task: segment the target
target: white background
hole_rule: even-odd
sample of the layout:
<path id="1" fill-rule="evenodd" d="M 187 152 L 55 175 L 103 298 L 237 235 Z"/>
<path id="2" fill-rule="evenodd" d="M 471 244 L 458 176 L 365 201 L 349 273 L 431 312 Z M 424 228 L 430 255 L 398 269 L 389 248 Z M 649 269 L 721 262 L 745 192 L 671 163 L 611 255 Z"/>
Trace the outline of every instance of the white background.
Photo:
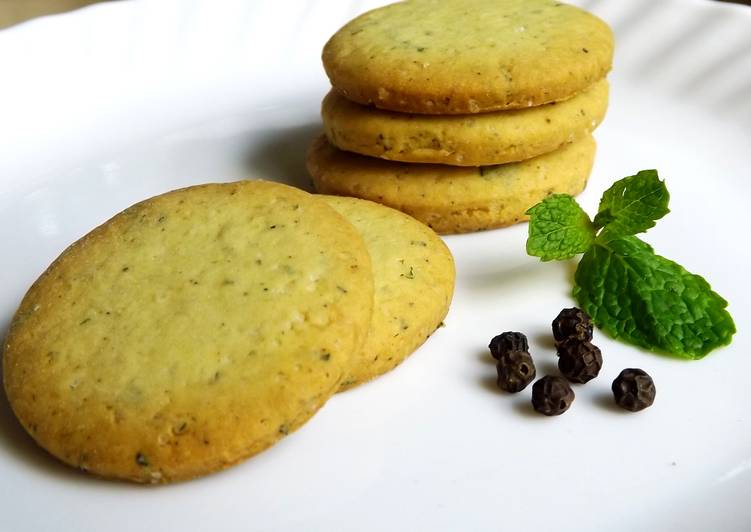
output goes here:
<path id="1" fill-rule="evenodd" d="M 270 450 L 226 472 L 173 486 L 145 487 L 94 479 L 59 464 L 35 446 L 14 420 L 3 397 L 0 403 L 0 530 L 242 530 L 295 531 L 458 530 L 704 530 L 751 531 L 751 425 L 748 384 L 751 368 L 749 263 L 751 107 L 751 10 L 745 7 L 686 0 L 600 1 L 585 4 L 615 27 L 617 46 L 609 114 L 596 134 L 600 148 L 590 184 L 579 200 L 593 214 L 602 191 L 616 179 L 645 168 L 657 168 L 671 190 L 671 212 L 645 237 L 662 254 L 705 276 L 728 301 L 739 330 L 732 345 L 694 363 L 649 354 L 594 333 L 606 362 L 600 377 L 577 390 L 571 411 L 553 420 L 536 415 L 528 404 L 530 389 L 512 397 L 494 388 L 495 369 L 485 350 L 489 338 L 507 329 L 527 332 L 540 375 L 556 371 L 548 326 L 559 310 L 570 305 L 571 263 L 540 263 L 523 253 L 527 226 L 446 238 L 458 267 L 456 297 L 445 326 L 397 370 L 371 383 L 333 398 L 311 422 Z M 0 330 L 4 330 L 26 288 L 65 246 L 127 205 L 154 194 L 193 183 L 261 176 L 305 186 L 304 151 L 318 129 L 318 105 L 328 86 L 318 57 L 324 42 L 345 20 L 376 3 L 333 1 L 285 2 L 133 0 L 100 5 L 0 31 Z M 619 411 L 610 404 L 610 383 L 623 367 L 642 367 L 654 377 L 658 392 L 654 407 L 635 415 Z"/>

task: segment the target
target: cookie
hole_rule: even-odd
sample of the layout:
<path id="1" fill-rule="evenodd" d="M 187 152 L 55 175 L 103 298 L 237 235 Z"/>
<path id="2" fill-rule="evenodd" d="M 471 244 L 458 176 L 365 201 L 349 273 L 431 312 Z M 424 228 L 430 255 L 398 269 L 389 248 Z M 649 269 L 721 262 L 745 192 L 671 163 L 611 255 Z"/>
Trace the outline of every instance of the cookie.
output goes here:
<path id="1" fill-rule="evenodd" d="M 347 197 L 319 196 L 349 221 L 360 233 L 371 257 L 374 283 L 374 304 L 371 324 L 366 341 L 358 356 L 354 357 L 352 366 L 342 385 L 342 389 L 347 389 L 376 377 L 394 368 L 413 352 L 434 332 L 447 314 L 453 293 L 455 278 L 453 257 L 443 241 L 429 227 L 398 211 L 373 202 Z"/>
<path id="2" fill-rule="evenodd" d="M 323 193 L 358 197 L 375 201 L 407 213 L 433 228 L 438 233 L 460 233 L 500 227 L 526 220 L 525 211 L 549 195 L 555 193 L 579 194 L 585 186 L 594 160 L 595 143 L 590 135 L 550 153 L 520 162 L 486 167 L 468 167 L 392 162 L 337 150 L 322 135 L 312 144 L 307 157 L 307 166 L 317 191 Z"/>
<path id="3" fill-rule="evenodd" d="M 352 20 L 335 33 L 325 45 L 322 56 L 324 67 L 332 85 L 345 97 L 355 102 L 393 111 L 432 114 L 461 114 L 535 106 L 569 98 L 604 77 L 611 67 L 613 50 L 613 35 L 607 24 L 584 10 L 552 0 L 408 0 L 370 11 Z"/>
<path id="4" fill-rule="evenodd" d="M 601 80 L 585 91 L 565 101 L 525 109 L 466 115 L 419 115 L 380 110 L 350 102 L 333 90 L 323 100 L 322 111 L 324 130 L 330 143 L 340 149 L 396 161 L 471 166 L 493 165 L 523 160 L 555 150 L 564 144 L 579 139 L 592 132 L 604 117 L 608 101 L 608 86 L 606 80 Z"/>
<path id="5" fill-rule="evenodd" d="M 372 304 L 372 274 L 369 257 L 358 232 L 330 207 L 306 193 L 284 185 L 255 181 L 197 186 L 166 193 L 128 208 L 69 247 L 30 288 L 13 319 L 4 347 L 4 382 L 9 402 L 20 422 L 40 445 L 68 464 L 102 476 L 145 482 L 162 482 L 185 479 L 224 468 L 266 448 L 310 418 L 338 388 L 353 353 L 360 349 L 370 324 Z"/>

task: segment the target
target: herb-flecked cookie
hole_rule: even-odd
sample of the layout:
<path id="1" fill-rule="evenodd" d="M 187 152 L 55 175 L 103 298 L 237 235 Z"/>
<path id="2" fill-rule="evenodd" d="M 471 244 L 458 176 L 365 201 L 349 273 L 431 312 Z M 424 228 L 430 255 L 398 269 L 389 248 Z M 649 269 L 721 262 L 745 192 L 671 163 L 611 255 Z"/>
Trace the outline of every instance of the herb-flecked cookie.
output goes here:
<path id="1" fill-rule="evenodd" d="M 330 143 L 340 149 L 396 161 L 471 166 L 493 165 L 523 160 L 552 151 L 569 142 L 577 140 L 591 133 L 605 116 L 608 100 L 607 80 L 601 80 L 585 91 L 565 101 L 525 109 L 466 115 L 422 115 L 380 110 L 351 102 L 332 90 L 323 101 L 322 112 L 324 130 Z"/>
<path id="2" fill-rule="evenodd" d="M 433 114 L 459 114 L 535 106 L 569 98 L 604 77 L 611 67 L 613 51 L 613 35 L 607 24 L 584 10 L 552 0 L 407 0 L 367 12 L 346 24 L 326 43 L 322 56 L 324 67 L 333 87 L 350 100 L 394 111 Z"/>
<path id="3" fill-rule="evenodd" d="M 444 243 L 430 228 L 408 215 L 376 203 L 349 197 L 319 196 L 341 214 L 360 232 L 371 257 L 374 283 L 374 302 L 371 326 L 366 340 L 359 354 L 352 358 L 352 366 L 341 387 L 346 389 L 374 378 L 394 368 L 419 347 L 438 328 L 448 311 L 454 290 L 455 272 L 453 257 Z"/>
<path id="4" fill-rule="evenodd" d="M 308 153 L 307 166 L 317 191 L 326 194 L 351 196 L 378 202 L 409 214 L 443 234 L 468 232 L 505 226 L 529 219 L 524 212 L 549 195 L 555 193 L 577 194 L 584 189 L 592 166 L 595 153 L 595 143 L 591 135 L 567 145 L 553 152 L 520 162 L 484 167 L 462 167 L 441 165 L 393 162 L 334 149 L 322 134 L 315 140 Z"/>
<path id="5" fill-rule="evenodd" d="M 357 231 L 329 206 L 299 189 L 261 181 L 193 186 L 148 199 L 123 211 L 66 249 L 30 288 L 14 317 L 4 346 L 4 383 L 10 405 L 23 426 L 41 446 L 66 463 L 98 475 L 142 482 L 162 482 L 185 479 L 218 470 L 263 450 L 310 418 L 336 390 L 369 329 L 372 305 L 372 274 L 368 253 Z"/>

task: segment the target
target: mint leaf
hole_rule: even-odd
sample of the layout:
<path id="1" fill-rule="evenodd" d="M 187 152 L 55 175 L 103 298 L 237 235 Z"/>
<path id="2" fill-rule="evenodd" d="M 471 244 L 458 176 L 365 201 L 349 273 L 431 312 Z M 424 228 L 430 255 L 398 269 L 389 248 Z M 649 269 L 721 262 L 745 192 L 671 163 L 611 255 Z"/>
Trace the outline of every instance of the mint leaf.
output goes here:
<path id="1" fill-rule="evenodd" d="M 727 302 L 715 292 L 702 277 L 692 274 L 676 263 L 655 254 L 650 246 L 633 236 L 626 236 L 607 242 L 599 240 L 581 259 L 575 275 L 574 295 L 582 309 L 590 315 L 597 326 L 612 336 L 651 350 L 663 351 L 693 359 L 701 358 L 717 347 L 729 344 L 736 329 L 730 314 L 726 310 Z"/>
<path id="2" fill-rule="evenodd" d="M 542 261 L 561 260 L 570 258 L 589 249 L 594 241 L 595 235 L 595 229 L 589 217 L 571 196 L 564 194 L 556 194 L 548 197 L 530 209 L 525 213 L 531 216 L 529 224 L 527 244 L 527 251 L 529 255 L 540 257 Z"/>
<path id="3" fill-rule="evenodd" d="M 669 194 L 663 181 L 659 181 L 657 170 L 643 170 L 632 176 L 619 180 L 604 192 L 599 207 L 599 211 L 594 220 L 596 228 L 604 228 L 599 238 L 606 241 L 622 236 L 631 235 L 643 232 L 654 226 L 656 221 L 666 215 L 669 211 L 668 206 Z"/>

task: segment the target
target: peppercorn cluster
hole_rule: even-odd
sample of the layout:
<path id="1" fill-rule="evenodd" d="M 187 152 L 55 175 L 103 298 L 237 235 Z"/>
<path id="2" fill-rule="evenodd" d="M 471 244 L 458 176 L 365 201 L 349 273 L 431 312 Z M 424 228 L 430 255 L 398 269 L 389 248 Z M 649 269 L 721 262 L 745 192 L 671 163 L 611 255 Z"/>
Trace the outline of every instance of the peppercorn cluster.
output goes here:
<path id="1" fill-rule="evenodd" d="M 593 333 L 593 324 L 591 316 L 576 307 L 562 310 L 552 322 L 552 330 L 558 356 L 558 367 L 563 377 L 547 375 L 536 381 L 532 388 L 532 406 L 538 412 L 547 416 L 557 416 L 568 410 L 575 398 L 575 394 L 569 382 L 583 384 L 597 377 L 603 365 L 602 351 L 592 343 Z M 498 388 L 510 393 L 518 393 L 527 387 L 536 378 L 536 370 L 529 348 L 527 337 L 521 332 L 507 331 L 493 338 L 488 346 L 492 357 L 496 360 Z M 651 405 L 655 397 L 655 386 L 650 376 L 641 369 L 630 368 L 622 371 L 611 385 L 616 404 L 630 411 L 639 411 Z"/>
<path id="2" fill-rule="evenodd" d="M 558 355 L 558 366 L 560 371 L 569 381 L 583 384 L 598 376 L 603 363 L 600 349 L 591 343 L 593 336 L 593 325 L 590 316 L 583 311 L 575 307 L 562 310 L 552 322 L 552 328 Z"/>
<path id="3" fill-rule="evenodd" d="M 517 332 L 505 332 L 492 339 L 489 345 L 491 354 L 497 361 L 497 372 L 498 376 L 497 383 L 500 388 L 511 393 L 515 393 L 524 389 L 536 377 L 536 371 L 534 363 L 528 349 L 528 341 L 524 334 Z"/>

